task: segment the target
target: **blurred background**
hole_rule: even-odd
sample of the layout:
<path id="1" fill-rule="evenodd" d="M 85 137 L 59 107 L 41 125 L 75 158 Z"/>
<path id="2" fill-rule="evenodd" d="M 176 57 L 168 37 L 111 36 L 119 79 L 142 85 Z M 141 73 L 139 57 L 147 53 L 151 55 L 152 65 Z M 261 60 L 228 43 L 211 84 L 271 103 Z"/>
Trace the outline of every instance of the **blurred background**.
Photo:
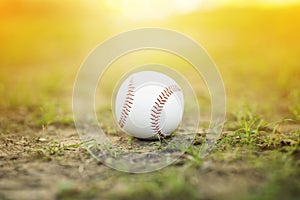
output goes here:
<path id="1" fill-rule="evenodd" d="M 72 89 L 76 74 L 82 62 L 95 47 L 105 40 L 121 32 L 143 27 L 160 27 L 174 30 L 191 37 L 205 48 L 218 67 L 223 78 L 227 94 L 229 110 L 237 109 L 244 105 L 258 106 L 261 113 L 273 117 L 287 115 L 292 106 L 299 106 L 300 50 L 300 2 L 296 0 L 255 0 L 249 1 L 235 0 L 87 0 L 0 0 L 0 108 L 14 108 L 23 107 L 33 109 L 47 105 L 52 105 L 68 113 L 71 111 Z M 176 59 L 166 55 L 146 54 L 129 55 L 119 65 L 131 65 L 133 60 L 144 58 L 162 60 L 174 62 Z M 109 85 L 106 90 L 111 90 L 114 85 Z M 182 71 L 185 65 L 182 60 Z M 194 84 L 198 84 L 195 78 Z"/>

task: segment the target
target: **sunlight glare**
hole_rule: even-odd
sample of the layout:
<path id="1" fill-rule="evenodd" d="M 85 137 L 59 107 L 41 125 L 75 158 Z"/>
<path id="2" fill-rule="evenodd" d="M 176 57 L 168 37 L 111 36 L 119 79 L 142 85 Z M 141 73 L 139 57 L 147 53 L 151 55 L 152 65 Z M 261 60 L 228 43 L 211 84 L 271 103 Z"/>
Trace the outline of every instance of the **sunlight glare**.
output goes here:
<path id="1" fill-rule="evenodd" d="M 174 14 L 179 13 L 185 13 L 193 11 L 197 9 L 202 0 L 188 0 L 190 1 L 182 0 L 123 0 L 122 2 L 122 6 L 123 14 L 128 18 L 134 20 L 145 20 L 158 19 L 162 19 Z"/>
<path id="2" fill-rule="evenodd" d="M 215 8 L 225 6 L 251 6 L 273 7 L 290 5 L 299 4 L 300 0 L 254 0 L 250 1 L 238 0 L 106 0 L 107 5 L 113 10 L 121 14 L 126 18 L 130 20 L 136 21 L 155 20 L 162 20 L 172 15 L 189 13 L 199 9 Z"/>
<path id="3" fill-rule="evenodd" d="M 173 0 L 174 4 L 174 5 L 176 8 L 176 10 L 182 13 L 188 13 L 198 9 L 203 0 L 188 0 L 190 1 L 184 0 Z"/>
<path id="4" fill-rule="evenodd" d="M 167 3 L 170 1 L 152 0 L 123 0 L 122 3 L 123 14 L 128 18 L 132 20 L 138 20 L 157 19 L 161 19 L 166 17 L 170 15 L 171 14 L 171 10 Z"/>

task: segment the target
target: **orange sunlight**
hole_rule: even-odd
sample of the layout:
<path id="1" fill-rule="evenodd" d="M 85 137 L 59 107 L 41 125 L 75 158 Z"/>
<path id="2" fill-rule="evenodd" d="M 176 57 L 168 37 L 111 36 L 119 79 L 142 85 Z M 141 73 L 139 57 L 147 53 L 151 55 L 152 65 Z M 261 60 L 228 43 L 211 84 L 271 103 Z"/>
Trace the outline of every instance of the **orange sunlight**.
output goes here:
<path id="1" fill-rule="evenodd" d="M 160 20 L 168 17 L 173 15 L 192 12 L 196 10 L 203 9 L 213 9 L 218 7 L 227 6 L 243 6 L 241 7 L 249 6 L 272 7 L 298 5 L 300 4 L 299 0 L 254 0 L 250 1 L 238 0 L 188 0 L 190 1 L 182 0 L 125 0 L 105 0 L 109 8 L 122 13 L 127 19 L 136 21 L 149 20 Z"/>

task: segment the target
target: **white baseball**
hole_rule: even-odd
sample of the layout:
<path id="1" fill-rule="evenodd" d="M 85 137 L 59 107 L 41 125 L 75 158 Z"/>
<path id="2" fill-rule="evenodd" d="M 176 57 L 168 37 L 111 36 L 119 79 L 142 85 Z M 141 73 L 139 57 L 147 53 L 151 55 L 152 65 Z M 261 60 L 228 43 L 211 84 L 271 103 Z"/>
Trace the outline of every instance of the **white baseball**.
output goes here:
<path id="1" fill-rule="evenodd" d="M 184 109 L 184 99 L 182 91 L 178 84 L 173 79 L 162 73 L 151 71 L 142 71 L 130 75 L 121 85 L 116 96 L 115 107 L 115 115 L 117 123 L 121 129 L 130 135 L 139 138 L 148 139 L 152 139 L 170 136 L 181 122 Z"/>

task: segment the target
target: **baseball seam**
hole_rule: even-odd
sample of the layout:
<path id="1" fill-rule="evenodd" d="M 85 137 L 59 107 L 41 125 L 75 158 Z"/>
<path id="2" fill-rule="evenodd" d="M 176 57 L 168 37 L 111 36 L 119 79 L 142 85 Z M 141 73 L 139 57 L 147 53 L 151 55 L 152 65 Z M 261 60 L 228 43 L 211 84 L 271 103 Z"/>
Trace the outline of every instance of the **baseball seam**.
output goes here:
<path id="1" fill-rule="evenodd" d="M 122 108 L 120 118 L 118 122 L 119 126 L 122 128 L 123 128 L 130 112 L 133 104 L 135 94 L 134 93 L 135 87 L 132 79 L 131 79 L 128 85 L 128 88 L 124 103 Z"/>
<path id="2" fill-rule="evenodd" d="M 166 135 L 167 134 L 163 133 L 160 123 L 161 116 L 164 106 L 167 102 L 170 96 L 174 94 L 174 92 L 177 92 L 182 90 L 176 85 L 174 84 L 166 87 L 165 87 L 156 100 L 151 110 L 151 116 L 150 118 L 151 128 L 154 133 L 160 137 L 164 138 Z"/>

